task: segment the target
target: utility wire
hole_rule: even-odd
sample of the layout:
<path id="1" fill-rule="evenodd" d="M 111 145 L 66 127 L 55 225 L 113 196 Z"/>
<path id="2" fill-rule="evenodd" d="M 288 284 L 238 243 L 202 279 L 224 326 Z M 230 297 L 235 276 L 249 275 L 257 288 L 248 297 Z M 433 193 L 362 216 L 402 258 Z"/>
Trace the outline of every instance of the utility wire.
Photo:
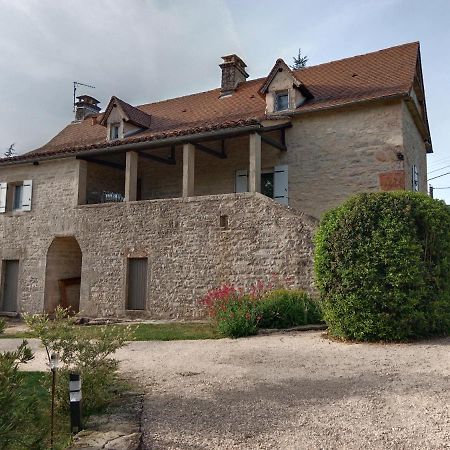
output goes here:
<path id="1" fill-rule="evenodd" d="M 431 181 L 431 180 L 439 178 L 443 176 L 448 175 L 450 174 L 450 172 L 446 172 L 446 173 L 433 177 L 428 179 L 427 181 Z"/>
<path id="2" fill-rule="evenodd" d="M 433 190 L 440 189 L 450 189 L 450 187 L 433 187 Z"/>
<path id="3" fill-rule="evenodd" d="M 437 171 L 442 170 L 446 168 L 450 167 L 450 165 L 447 165 L 436 169 L 434 169 L 428 172 L 429 174 Z"/>

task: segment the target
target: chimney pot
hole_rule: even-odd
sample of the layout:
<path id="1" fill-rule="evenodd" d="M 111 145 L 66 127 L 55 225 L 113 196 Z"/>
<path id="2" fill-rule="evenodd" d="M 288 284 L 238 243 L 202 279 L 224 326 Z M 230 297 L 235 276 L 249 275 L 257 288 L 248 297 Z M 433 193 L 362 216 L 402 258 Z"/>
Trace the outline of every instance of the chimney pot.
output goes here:
<path id="1" fill-rule="evenodd" d="M 82 95 L 77 97 L 78 100 L 75 104 L 75 122 L 81 121 L 90 116 L 95 115 L 99 113 L 101 109 L 98 105 L 99 101 L 92 97 L 87 95 Z"/>
<path id="2" fill-rule="evenodd" d="M 222 76 L 221 89 L 220 96 L 231 95 L 237 88 L 239 84 L 245 82 L 249 75 L 248 74 L 245 69 L 247 67 L 243 60 L 235 54 L 231 54 L 222 57 L 223 63 L 219 65 L 222 70 Z"/>

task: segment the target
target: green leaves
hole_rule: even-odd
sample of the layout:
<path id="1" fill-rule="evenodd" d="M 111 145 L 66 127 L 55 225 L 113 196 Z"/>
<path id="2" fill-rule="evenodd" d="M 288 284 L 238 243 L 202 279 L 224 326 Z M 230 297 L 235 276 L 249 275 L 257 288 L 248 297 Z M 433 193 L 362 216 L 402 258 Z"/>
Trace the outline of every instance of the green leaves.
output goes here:
<path id="1" fill-rule="evenodd" d="M 94 337 L 88 333 L 79 333 L 79 326 L 75 325 L 76 318 L 71 317 L 68 310 L 58 307 L 52 319 L 46 314 L 38 315 L 25 315 L 24 319 L 34 335 L 40 339 L 48 354 L 57 353 L 62 364 L 57 391 L 59 409 L 68 409 L 68 397 L 67 393 L 68 379 L 68 372 L 73 371 L 80 373 L 83 381 L 83 408 L 85 413 L 96 411 L 107 405 L 113 396 L 112 392 L 118 384 L 117 370 L 118 364 L 111 356 L 128 341 L 132 340 L 133 332 L 130 326 L 123 326 L 113 325 L 99 326 L 99 331 Z"/>
<path id="2" fill-rule="evenodd" d="M 341 337 L 365 340 L 401 340 L 425 335 L 448 333 L 450 329 L 450 212 L 444 203 L 430 198 L 423 194 L 408 192 L 359 194 L 325 215 L 316 236 L 315 274 L 317 286 L 322 296 L 324 313 L 330 332 Z"/>

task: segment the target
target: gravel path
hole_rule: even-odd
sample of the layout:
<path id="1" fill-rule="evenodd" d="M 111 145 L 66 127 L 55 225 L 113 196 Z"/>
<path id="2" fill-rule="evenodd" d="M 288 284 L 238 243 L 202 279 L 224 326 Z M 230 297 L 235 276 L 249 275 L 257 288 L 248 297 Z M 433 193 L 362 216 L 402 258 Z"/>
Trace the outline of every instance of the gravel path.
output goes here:
<path id="1" fill-rule="evenodd" d="M 147 388 L 143 426 L 147 447 L 153 449 L 413 449 L 450 449 L 450 338 L 410 344 L 345 344 L 324 339 L 319 331 L 262 336 L 236 340 L 152 342 L 135 342 L 118 352 L 122 370 L 141 381 Z M 40 354 L 29 368 L 40 368 L 44 360 Z M 0 340 L 0 348 L 13 347 L 12 340 Z"/>

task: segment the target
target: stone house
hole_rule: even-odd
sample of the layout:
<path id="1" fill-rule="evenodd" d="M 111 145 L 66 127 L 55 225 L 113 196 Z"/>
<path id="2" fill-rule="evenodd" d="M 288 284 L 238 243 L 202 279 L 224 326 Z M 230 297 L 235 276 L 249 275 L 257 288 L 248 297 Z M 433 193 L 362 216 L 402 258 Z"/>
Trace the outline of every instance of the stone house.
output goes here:
<path id="1" fill-rule="evenodd" d="M 154 318 L 195 318 L 204 314 L 197 301 L 208 289 L 226 281 L 246 286 L 259 280 L 267 280 L 275 273 L 291 286 L 312 290 L 312 236 L 320 214 L 357 192 L 399 189 L 426 191 L 426 154 L 432 151 L 426 112 L 419 43 L 410 43 L 376 52 L 293 71 L 280 58 L 266 77 L 247 81 L 246 64 L 236 55 L 223 56 L 221 87 L 213 90 L 135 107 L 114 96 L 102 114 L 96 99 L 85 95 L 78 97 L 75 120 L 43 146 L 29 153 L 0 161 L 1 311 L 9 313 L 53 311 L 58 303 L 90 316 L 142 315 Z"/>

